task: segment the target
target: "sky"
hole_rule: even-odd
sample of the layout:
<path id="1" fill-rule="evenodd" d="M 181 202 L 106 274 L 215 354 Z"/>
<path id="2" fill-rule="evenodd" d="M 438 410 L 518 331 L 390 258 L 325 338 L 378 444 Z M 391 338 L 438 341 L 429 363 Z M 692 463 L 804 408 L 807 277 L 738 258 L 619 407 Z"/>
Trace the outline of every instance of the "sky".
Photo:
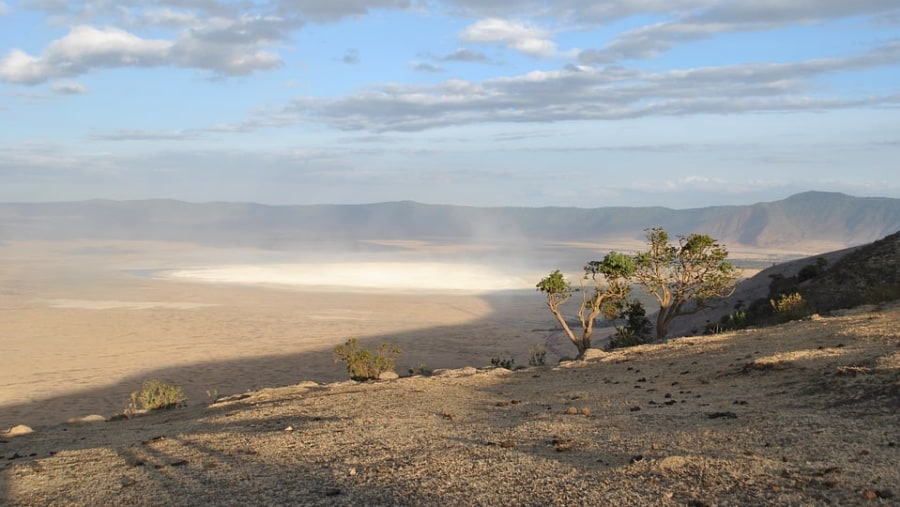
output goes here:
<path id="1" fill-rule="evenodd" d="M 364 203 L 402 200 L 477 206 L 662 206 L 681 208 L 774 201 L 807 190 L 837 191 L 859 196 L 900 197 L 900 4 L 895 0 L 440 0 L 98 0 L 0 0 L 0 202 L 170 198 L 194 202 L 245 201 L 273 204 Z"/>

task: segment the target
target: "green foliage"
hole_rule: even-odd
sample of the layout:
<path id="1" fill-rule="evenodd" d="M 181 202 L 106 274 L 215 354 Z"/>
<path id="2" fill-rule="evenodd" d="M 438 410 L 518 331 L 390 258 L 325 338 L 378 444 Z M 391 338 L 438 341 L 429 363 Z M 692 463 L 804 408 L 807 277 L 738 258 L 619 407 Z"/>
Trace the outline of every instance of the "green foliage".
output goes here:
<path id="1" fill-rule="evenodd" d="M 337 346 L 334 350 L 334 363 L 344 362 L 351 379 L 359 381 L 377 379 L 380 374 L 394 369 L 395 361 L 400 355 L 402 351 L 397 347 L 383 342 L 375 351 L 362 348 L 356 338 L 351 338 L 342 345 Z"/>
<path id="2" fill-rule="evenodd" d="M 802 268 L 797 275 L 797 280 L 799 284 L 807 280 L 809 280 L 823 274 L 828 263 L 827 259 L 822 257 L 818 257 L 815 264 L 810 264 Z"/>
<path id="3" fill-rule="evenodd" d="M 166 409 L 184 405 L 186 398 L 181 387 L 174 385 L 164 383 L 158 380 L 143 381 L 142 390 L 132 392 L 130 396 L 130 402 L 126 412 L 133 413 L 140 409 L 145 410 L 153 410 Z"/>
<path id="4" fill-rule="evenodd" d="M 543 345 L 538 345 L 529 348 L 529 366 L 543 366 L 546 364 L 546 360 L 547 348 Z"/>
<path id="5" fill-rule="evenodd" d="M 505 358 L 495 357 L 491 359 L 491 364 L 495 367 L 504 368 L 510 370 L 514 369 L 515 361 L 513 357 Z"/>
<path id="6" fill-rule="evenodd" d="M 611 338 L 608 348 L 613 349 L 638 345 L 649 342 L 652 337 L 652 324 L 646 316 L 646 310 L 643 304 L 638 299 L 626 302 L 621 302 L 618 306 L 619 311 L 617 317 L 624 320 L 624 324 L 615 326 L 616 332 Z"/>
<path id="7" fill-rule="evenodd" d="M 647 229 L 648 250 L 635 256 L 636 266 L 634 279 L 658 300 L 660 307 L 656 324 L 657 340 L 665 339 L 671 321 L 680 316 L 691 314 L 711 306 L 711 300 L 727 297 L 733 293 L 739 270 L 727 260 L 728 250 L 713 238 L 704 234 L 693 233 L 687 236 L 680 236 L 677 245 L 670 244 L 667 232 L 661 228 Z"/>
<path id="8" fill-rule="evenodd" d="M 879 303 L 894 301 L 900 299 L 900 286 L 887 283 L 881 283 L 879 284 L 868 287 L 863 296 L 863 300 L 865 304 L 881 304 Z"/>
<path id="9" fill-rule="evenodd" d="M 564 276 L 559 270 L 555 270 L 546 277 L 541 280 L 536 286 L 538 290 L 556 298 L 563 298 L 568 299 L 573 294 L 573 289 L 570 283 L 566 281 Z"/>
<path id="10" fill-rule="evenodd" d="M 811 306 L 804 299 L 799 292 L 795 292 L 787 294 L 783 294 L 776 300 L 770 298 L 770 304 L 774 312 L 782 321 L 786 321 L 800 319 L 808 316 L 813 313 Z"/>
<path id="11" fill-rule="evenodd" d="M 706 326 L 705 333 L 708 334 L 716 334 L 745 328 L 749 326 L 749 320 L 747 312 L 741 309 L 737 309 L 730 314 L 722 316 L 719 322 L 715 323 L 710 323 Z"/>
<path id="12" fill-rule="evenodd" d="M 584 274 L 580 282 L 580 286 L 577 290 L 567 281 L 559 270 L 554 271 L 540 281 L 536 286 L 538 290 L 546 294 L 548 307 L 571 341 L 576 347 L 581 357 L 589 347 L 596 319 L 602 314 L 608 318 L 615 318 L 615 303 L 625 298 L 630 290 L 630 280 L 637 268 L 635 261 L 632 257 L 616 252 L 610 252 L 600 261 L 590 261 L 584 267 Z M 581 294 L 581 303 L 577 312 L 577 317 L 582 329 L 581 337 L 577 337 L 559 308 L 577 292 Z"/>

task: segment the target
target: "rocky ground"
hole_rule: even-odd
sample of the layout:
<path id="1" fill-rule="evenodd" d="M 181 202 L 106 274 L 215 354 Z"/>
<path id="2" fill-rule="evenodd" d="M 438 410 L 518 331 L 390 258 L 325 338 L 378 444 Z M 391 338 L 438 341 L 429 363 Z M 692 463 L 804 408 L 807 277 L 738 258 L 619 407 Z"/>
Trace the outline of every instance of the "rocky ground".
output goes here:
<path id="1" fill-rule="evenodd" d="M 900 505 L 900 305 L 861 308 L 834 316 L 715 336 L 677 339 L 667 343 L 597 354 L 587 361 L 518 370 L 466 368 L 389 381 L 328 384 L 305 383 L 224 398 L 210 405 L 162 411 L 131 419 L 40 427 L 25 436 L 0 435 L 0 504 L 15 506 L 76 505 L 673 505 Z"/>

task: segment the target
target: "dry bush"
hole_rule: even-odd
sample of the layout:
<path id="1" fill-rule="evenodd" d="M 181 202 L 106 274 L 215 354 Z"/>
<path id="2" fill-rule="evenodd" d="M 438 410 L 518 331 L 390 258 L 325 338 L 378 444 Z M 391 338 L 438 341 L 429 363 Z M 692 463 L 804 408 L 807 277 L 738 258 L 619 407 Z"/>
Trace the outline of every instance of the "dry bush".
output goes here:
<path id="1" fill-rule="evenodd" d="M 158 380 L 150 380 L 144 382 L 141 390 L 132 392 L 130 396 L 130 402 L 126 412 L 129 413 L 134 413 L 139 410 L 143 410 L 147 411 L 171 408 L 184 405 L 186 400 L 186 397 L 181 387 L 175 385 L 167 384 Z"/>

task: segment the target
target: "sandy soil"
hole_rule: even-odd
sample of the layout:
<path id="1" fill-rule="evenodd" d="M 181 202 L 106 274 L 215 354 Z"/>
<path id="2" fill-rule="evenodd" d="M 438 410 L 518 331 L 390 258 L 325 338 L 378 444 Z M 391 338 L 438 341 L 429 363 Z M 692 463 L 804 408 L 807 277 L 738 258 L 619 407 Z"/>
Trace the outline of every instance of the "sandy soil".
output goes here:
<path id="1" fill-rule="evenodd" d="M 0 249 L 0 396 L 0 429 L 21 423 L 31 426 L 55 423 L 90 414 L 109 416 L 121 411 L 144 380 L 157 379 L 183 386 L 191 403 L 204 403 L 219 396 L 267 386 L 290 385 L 302 380 L 333 381 L 346 378 L 346 372 L 331 360 L 333 347 L 354 336 L 370 347 L 387 340 L 404 350 L 396 368 L 401 372 L 424 365 L 429 368 L 490 364 L 491 356 L 515 357 L 527 365 L 528 348 L 547 341 L 550 325 L 540 297 L 532 291 L 484 295 L 461 292 L 299 290 L 285 286 L 255 286 L 156 279 L 146 275 L 161 270 L 207 265 L 210 259 L 226 264 L 262 256 L 258 251 L 201 251 L 188 245 L 111 242 L 107 243 L 12 244 Z"/>
<path id="2" fill-rule="evenodd" d="M 517 371 L 469 368 L 383 382 L 304 383 L 120 421 L 44 427 L 30 435 L 1 438 L 0 502 L 12 506 L 63 505 L 507 505 L 796 506 L 899 505 L 900 488 L 900 304 L 882 309 L 867 308 L 832 317 L 708 337 L 686 338 L 602 354 L 588 361 Z"/>

